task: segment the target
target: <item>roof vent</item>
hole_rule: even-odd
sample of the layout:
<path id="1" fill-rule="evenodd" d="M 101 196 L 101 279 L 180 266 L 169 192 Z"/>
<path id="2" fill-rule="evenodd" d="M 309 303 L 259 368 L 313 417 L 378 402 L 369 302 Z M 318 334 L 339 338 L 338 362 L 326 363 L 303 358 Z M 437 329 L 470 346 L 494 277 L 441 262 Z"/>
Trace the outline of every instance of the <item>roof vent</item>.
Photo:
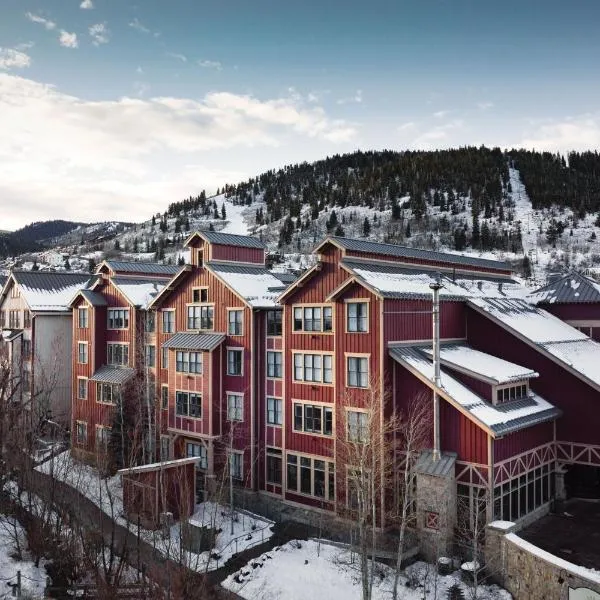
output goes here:
<path id="1" fill-rule="evenodd" d="M 477 286 L 479 290 L 482 290 L 483 286 L 483 282 L 481 281 L 477 281 Z"/>

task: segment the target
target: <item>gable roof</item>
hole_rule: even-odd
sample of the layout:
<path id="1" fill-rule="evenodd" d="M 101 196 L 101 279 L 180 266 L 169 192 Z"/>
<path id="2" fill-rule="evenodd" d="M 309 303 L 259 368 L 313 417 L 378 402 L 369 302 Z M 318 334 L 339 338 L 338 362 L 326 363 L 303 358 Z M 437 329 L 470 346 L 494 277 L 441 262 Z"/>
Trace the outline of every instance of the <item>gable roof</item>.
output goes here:
<path id="1" fill-rule="evenodd" d="M 431 358 L 418 346 L 394 346 L 389 349 L 390 356 L 405 367 L 430 388 L 435 390 L 447 401 L 458 410 L 496 438 L 543 422 L 554 420 L 562 414 L 560 410 L 531 390 L 527 398 L 496 406 L 481 397 L 442 368 L 440 387 L 436 388 L 434 380 L 434 367 Z"/>
<path id="2" fill-rule="evenodd" d="M 103 295 L 97 292 L 91 290 L 85 289 L 81 289 L 76 295 L 73 299 L 70 304 L 72 305 L 76 298 L 80 295 L 91 305 L 96 307 L 107 306 L 107 302 Z"/>
<path id="3" fill-rule="evenodd" d="M 249 305 L 254 308 L 269 308 L 277 305 L 278 296 L 288 287 L 269 270 L 262 266 L 241 265 L 209 262 L 205 266 L 220 279 Z"/>
<path id="4" fill-rule="evenodd" d="M 78 291 L 87 287 L 95 280 L 94 276 L 86 273 L 31 271 L 19 271 L 12 271 L 10 277 L 19 287 L 22 295 L 31 310 L 35 312 L 68 312 L 70 303 L 73 297 Z M 8 290 L 6 284 L 1 294 L 4 297 Z"/>
<path id="5" fill-rule="evenodd" d="M 105 260 L 97 267 L 96 272 L 100 272 L 103 266 L 107 267 L 115 274 L 133 274 L 154 275 L 168 277 L 175 275 L 181 268 L 181 266 L 175 265 L 167 265 L 153 262 L 131 261 L 121 261 Z"/>
<path id="6" fill-rule="evenodd" d="M 468 305 L 558 364 L 600 392 L 600 344 L 552 314 L 521 299 L 479 298 L 469 298 Z"/>
<path id="7" fill-rule="evenodd" d="M 153 278 L 137 279 L 133 277 L 121 277 L 117 276 L 112 278 L 112 282 L 122 293 L 132 305 L 143 309 L 147 309 L 160 292 L 168 285 L 170 279 L 160 278 Z"/>
<path id="8" fill-rule="evenodd" d="M 357 252 L 369 253 L 398 258 L 405 258 L 440 263 L 446 265 L 451 268 L 457 265 L 467 268 L 474 267 L 496 271 L 511 271 L 510 265 L 504 262 L 451 253 L 447 253 L 397 245 L 343 237 L 329 236 L 316 247 L 315 252 L 326 243 L 331 242 L 346 250 Z"/>
<path id="9" fill-rule="evenodd" d="M 259 239 L 254 237 L 206 230 L 193 232 L 185 242 L 183 246 L 187 247 L 194 237 L 199 237 L 212 244 L 225 245 L 240 247 L 261 249 L 265 249 L 265 244 Z"/>
<path id="10" fill-rule="evenodd" d="M 600 284 L 587 277 L 575 272 L 572 272 L 551 282 L 532 293 L 529 297 L 530 301 L 537 304 L 554 303 L 600 303 Z"/>

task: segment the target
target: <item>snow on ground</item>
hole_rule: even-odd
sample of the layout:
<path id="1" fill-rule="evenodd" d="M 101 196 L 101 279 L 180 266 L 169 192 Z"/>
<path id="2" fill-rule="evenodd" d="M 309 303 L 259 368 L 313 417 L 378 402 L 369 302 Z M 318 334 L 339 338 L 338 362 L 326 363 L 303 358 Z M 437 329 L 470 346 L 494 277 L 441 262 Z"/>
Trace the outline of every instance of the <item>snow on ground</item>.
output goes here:
<path id="1" fill-rule="evenodd" d="M 222 531 L 217 536 L 214 550 L 219 556 L 211 556 L 210 552 L 197 553 L 181 551 L 181 525 L 178 521 L 170 529 L 166 537 L 162 531 L 153 531 L 140 528 L 140 536 L 165 556 L 177 561 L 183 561 L 188 567 L 198 571 L 213 570 L 221 566 L 234 554 L 269 539 L 272 534 L 271 528 L 273 522 L 241 510 L 236 510 L 233 519 L 233 534 L 231 534 L 231 518 L 228 508 L 217 504 L 206 502 L 197 505 L 194 513 L 189 519 L 192 524 L 208 525 Z M 73 460 L 68 450 L 35 468 L 40 471 L 49 474 L 75 488 L 121 525 L 129 528 L 136 534 L 138 525 L 130 523 L 124 516 L 123 503 L 123 492 L 119 475 L 102 479 L 95 468 Z"/>
<path id="2" fill-rule="evenodd" d="M 26 549 L 26 535 L 20 524 L 10 517 L 0 515 L 0 600 L 4 600 L 13 597 L 10 584 L 17 584 L 17 572 L 21 571 L 22 591 L 31 593 L 35 598 L 42 598 L 45 587 L 46 573 L 44 566 L 44 560 L 40 561 L 40 566 L 36 568 Z M 23 559 L 18 561 L 15 557 L 15 535 L 18 536 L 23 552 Z"/>
<path id="3" fill-rule="evenodd" d="M 222 203 L 225 206 L 227 223 L 224 228 L 220 230 L 223 233 L 227 233 L 239 235 L 248 235 L 249 233 L 248 226 L 244 218 L 244 214 L 248 207 L 247 205 L 238 205 L 234 204 L 222 194 L 213 198 L 220 211 Z"/>
<path id="4" fill-rule="evenodd" d="M 222 586 L 246 599 L 261 600 L 304 600 L 308 598 L 326 598 L 330 600 L 348 600 L 362 598 L 358 556 L 343 548 L 321 542 L 320 546 L 316 540 L 302 541 L 294 540 L 249 562 L 244 568 L 225 579 Z M 465 591 L 465 597 L 469 597 L 467 586 L 461 582 L 458 573 L 447 576 L 436 576 L 433 566 L 423 562 L 417 562 L 407 568 L 399 583 L 397 596 L 402 600 L 430 600 L 447 597 L 447 591 L 453 584 L 457 584 Z M 378 562 L 374 581 L 373 600 L 390 600 L 393 583 L 393 569 Z M 480 586 L 478 597 L 494 598 L 498 600 L 510 600 L 511 595 L 497 586 Z"/>

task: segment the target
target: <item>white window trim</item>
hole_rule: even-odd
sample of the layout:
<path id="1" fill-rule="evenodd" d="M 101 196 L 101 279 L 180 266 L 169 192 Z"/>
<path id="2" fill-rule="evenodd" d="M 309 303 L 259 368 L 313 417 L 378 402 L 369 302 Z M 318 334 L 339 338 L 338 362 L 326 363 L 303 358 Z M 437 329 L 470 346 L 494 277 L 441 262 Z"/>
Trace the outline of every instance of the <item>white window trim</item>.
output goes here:
<path id="1" fill-rule="evenodd" d="M 276 310 L 270 309 L 266 311 L 265 319 L 265 323 L 266 337 L 269 338 L 281 338 L 283 335 L 283 329 L 284 317 L 283 310 Z M 281 334 L 277 335 L 269 334 L 268 325 L 269 325 L 268 316 L 268 312 L 279 313 L 281 317 L 280 325 L 281 323 Z"/>
<path id="2" fill-rule="evenodd" d="M 89 364 L 89 345 L 88 341 L 79 341 L 78 339 L 77 345 L 78 343 L 77 350 L 77 364 Z M 83 363 L 80 359 L 80 346 L 84 344 L 86 348 L 85 355 L 86 360 Z"/>
<path id="3" fill-rule="evenodd" d="M 171 334 L 176 332 L 176 309 L 172 308 L 167 309 L 161 309 L 161 333 L 166 334 Z M 165 331 L 164 326 L 165 322 L 164 317 L 165 313 L 173 313 L 172 327 L 172 331 Z"/>
<path id="4" fill-rule="evenodd" d="M 265 410 L 266 408 L 265 422 L 267 427 L 272 427 L 283 428 L 283 398 L 275 396 L 269 395 L 265 397 Z M 273 423 L 269 422 L 269 401 L 270 399 L 274 400 L 280 403 L 281 410 L 279 412 L 281 419 L 281 423 Z"/>
<path id="5" fill-rule="evenodd" d="M 242 347 L 226 347 L 226 375 L 230 377 L 244 377 L 245 348 Z M 229 373 L 229 351 L 237 351 L 241 352 L 241 372 L 238 374 L 233 374 Z"/>
<path id="6" fill-rule="evenodd" d="M 77 420 L 76 419 L 75 436 L 75 441 L 76 445 L 83 446 L 87 445 L 88 441 L 88 425 L 87 421 Z M 79 425 L 84 425 L 85 437 L 84 441 L 80 441 L 78 436 L 79 430 Z"/>
<path id="7" fill-rule="evenodd" d="M 204 411 L 203 400 L 203 396 L 202 392 L 191 390 L 181 390 L 179 389 L 175 391 L 174 399 L 175 397 L 175 417 L 178 418 L 192 419 L 196 421 L 200 421 L 203 419 Z M 200 400 L 200 416 L 193 416 L 189 414 L 190 402 L 189 394 L 193 394 L 199 396 Z M 187 404 L 188 414 L 179 414 L 177 411 L 177 394 L 179 393 L 187 394 L 188 396 Z"/>
<path id="8" fill-rule="evenodd" d="M 232 422 L 240 423 L 244 421 L 244 408 L 245 398 L 243 393 L 238 392 L 226 391 L 227 413 L 227 421 Z M 241 418 L 237 419 L 232 419 L 230 413 L 230 406 L 229 401 L 230 397 L 234 397 L 241 398 Z"/>
<path id="9" fill-rule="evenodd" d="M 370 389 L 371 385 L 370 379 L 371 375 L 370 354 L 360 353 L 344 353 L 345 371 L 345 387 L 358 390 L 366 390 Z M 349 359 L 351 358 L 366 359 L 367 363 L 367 384 L 365 387 L 361 386 L 353 386 L 349 385 Z"/>
<path id="10" fill-rule="evenodd" d="M 77 379 L 77 399 L 80 400 L 87 400 L 88 398 L 88 377 L 78 376 Z M 85 397 L 81 397 L 79 394 L 80 386 L 80 381 L 85 381 Z"/>
<path id="11" fill-rule="evenodd" d="M 111 342 L 106 342 L 106 364 L 112 366 L 130 366 L 130 346 L 129 342 Z M 127 357 L 128 359 L 126 363 L 108 363 L 108 350 L 109 346 L 127 346 Z"/>
<path id="12" fill-rule="evenodd" d="M 336 312 L 334 303 L 300 303 L 298 304 L 293 304 L 291 308 L 291 333 L 295 334 L 322 335 L 331 335 L 335 333 L 335 328 Z M 321 330 L 311 330 L 309 331 L 304 329 L 304 308 L 321 308 Z M 326 331 L 323 329 L 324 323 L 324 308 L 331 308 L 331 330 Z M 294 329 L 295 311 L 298 308 L 302 310 L 302 329 L 298 330 Z"/>
<path id="13" fill-rule="evenodd" d="M 370 330 L 370 299 L 366 298 L 354 298 L 350 299 L 344 299 L 344 323 L 345 333 L 354 334 L 368 334 Z M 366 304 L 366 331 L 349 331 L 349 304 Z"/>
<path id="14" fill-rule="evenodd" d="M 350 426 L 349 413 L 357 413 L 364 414 L 368 415 L 368 409 L 349 407 L 345 408 L 346 413 L 345 417 L 346 425 L 345 438 L 347 442 L 355 444 L 363 443 L 368 442 L 368 421 L 367 424 L 367 435 L 365 440 L 354 440 L 350 439 Z"/>
<path id="15" fill-rule="evenodd" d="M 120 394 L 120 385 L 112 383 L 97 381 L 95 382 L 96 396 L 96 403 L 108 406 L 115 406 L 117 403 L 115 397 L 115 387 L 117 390 L 117 395 Z M 110 402 L 103 399 L 98 399 L 101 397 L 98 393 L 98 385 L 102 386 L 106 385 L 111 386 L 112 389 L 113 401 Z"/>
<path id="16" fill-rule="evenodd" d="M 336 481 L 335 477 L 336 469 L 334 458 L 292 451 L 288 451 L 284 453 L 285 461 L 282 466 L 285 470 L 285 490 L 296 495 L 317 499 L 324 502 L 330 503 L 334 503 L 336 499 L 335 487 Z M 315 487 L 315 479 L 314 475 L 315 471 L 314 464 L 314 460 L 323 461 L 325 464 L 325 472 L 324 479 L 326 488 L 324 497 L 314 495 Z M 311 494 L 301 491 L 301 458 L 307 458 L 311 460 Z M 292 455 L 298 457 L 297 464 L 297 487 L 294 491 L 288 487 L 287 468 L 288 470 L 288 456 Z M 329 486 L 329 474 L 330 464 L 333 468 L 334 478 L 334 484 L 333 497 L 331 497 Z"/>
<path id="17" fill-rule="evenodd" d="M 99 444 L 99 436 L 97 432 L 102 431 L 110 432 L 112 429 L 112 427 L 99 424 L 95 424 L 95 438 L 94 442 L 96 451 L 100 451 Z M 106 438 L 105 447 L 101 450 L 107 451 L 110 440 Z"/>
<path id="18" fill-rule="evenodd" d="M 492 405 L 499 405 L 511 402 L 525 398 L 529 396 L 530 392 L 529 379 L 525 379 L 523 380 L 514 381 L 509 383 L 492 386 Z M 516 398 L 505 400 L 498 402 L 497 392 L 501 390 L 515 388 L 525 386 L 526 390 L 525 396 L 521 396 Z"/>
<path id="19" fill-rule="evenodd" d="M 292 431 L 297 434 L 308 435 L 315 437 L 321 437 L 327 439 L 335 439 L 336 426 L 335 407 L 332 403 L 327 403 L 323 402 L 292 399 L 291 402 L 291 419 Z M 317 432 L 307 431 L 304 429 L 305 413 L 305 405 L 320 407 L 322 408 L 321 421 L 321 433 Z M 325 408 L 330 409 L 332 414 L 332 433 L 328 434 L 324 433 L 325 427 Z M 302 406 L 302 429 L 295 429 L 295 407 L 297 404 Z"/>
<path id="20" fill-rule="evenodd" d="M 193 287 L 192 288 L 192 301 L 188 304 L 197 305 L 212 304 L 208 301 L 209 287 L 210 286 L 195 286 Z M 198 302 L 194 302 L 193 296 L 195 291 L 200 291 L 200 298 Z M 202 290 L 206 290 L 207 294 L 207 299 L 208 300 L 204 301 L 201 300 Z M 202 252 L 202 250 L 199 251 Z"/>
<path id="21" fill-rule="evenodd" d="M 227 317 L 227 335 L 234 337 L 239 337 L 244 336 L 245 328 L 245 312 L 243 307 L 226 307 Z M 241 313 L 241 333 L 231 333 L 229 329 L 230 325 L 230 320 L 229 320 L 231 312 L 237 312 Z"/>
<path id="22" fill-rule="evenodd" d="M 334 387 L 336 379 L 335 360 L 334 352 L 317 352 L 302 350 L 291 350 L 292 358 L 292 383 L 297 384 L 314 385 L 329 386 Z M 295 356 L 299 355 L 303 356 L 302 361 L 303 377 L 304 375 L 304 356 L 306 355 L 321 356 L 321 381 L 307 380 L 301 379 L 303 380 L 296 379 L 296 373 Z M 331 374 L 332 372 L 331 382 L 327 382 L 323 381 L 325 369 L 324 368 L 324 363 L 323 356 L 331 356 Z"/>
<path id="23" fill-rule="evenodd" d="M 197 469 L 204 470 L 208 470 L 208 449 L 205 443 L 202 440 L 186 438 L 184 439 L 185 449 L 185 453 L 186 457 L 190 457 L 188 454 L 188 444 L 192 445 L 197 446 L 201 449 L 201 453 L 198 455 L 192 455 L 196 458 L 201 459 L 196 463 Z"/>
<path id="24" fill-rule="evenodd" d="M 131 312 L 129 307 L 119 307 L 115 306 L 113 307 L 108 307 L 106 313 L 106 329 L 110 331 L 125 331 L 129 329 L 131 325 Z M 128 325 L 125 327 L 110 327 L 109 324 L 110 321 L 109 314 L 112 311 L 126 311 L 127 315 Z"/>
<path id="25" fill-rule="evenodd" d="M 265 358 L 266 370 L 266 378 L 270 380 L 276 380 L 278 381 L 283 379 L 284 375 L 284 360 L 283 351 L 279 350 L 267 349 Z M 279 354 L 281 357 L 280 368 L 281 366 L 281 375 L 277 376 L 269 375 L 269 354 Z"/>
<path id="26" fill-rule="evenodd" d="M 231 469 L 231 456 L 236 455 L 240 457 L 239 463 L 240 465 L 240 476 L 233 475 L 233 479 L 240 481 L 244 481 L 244 452 L 236 450 L 227 450 L 228 462 L 228 468 Z"/>
<path id="27" fill-rule="evenodd" d="M 81 306 L 77 308 L 77 320 L 78 328 L 81 329 L 88 329 L 89 327 L 89 316 L 90 312 L 88 307 L 86 306 Z M 82 311 L 85 311 L 85 316 L 86 314 L 85 321 L 85 326 L 81 325 L 81 316 Z"/>
<path id="28" fill-rule="evenodd" d="M 214 331 L 215 321 L 215 303 L 187 303 L 186 306 L 186 312 L 185 316 L 186 320 L 186 331 L 192 332 L 201 331 Z M 202 308 L 204 307 L 213 308 L 212 319 L 212 328 L 189 328 L 189 308 Z"/>
<path id="29" fill-rule="evenodd" d="M 160 409 L 163 410 L 168 410 L 169 406 L 169 388 L 168 384 L 161 384 L 160 403 Z M 163 395 L 165 388 L 167 391 L 167 402 L 165 407 L 163 404 Z"/>

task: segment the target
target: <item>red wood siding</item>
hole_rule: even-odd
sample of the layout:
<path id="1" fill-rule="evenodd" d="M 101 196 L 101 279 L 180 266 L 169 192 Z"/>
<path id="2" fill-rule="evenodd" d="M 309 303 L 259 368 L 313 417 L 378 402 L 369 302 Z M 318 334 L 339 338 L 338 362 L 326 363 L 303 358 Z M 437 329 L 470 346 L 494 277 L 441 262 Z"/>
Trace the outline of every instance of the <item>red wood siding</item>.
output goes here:
<path id="1" fill-rule="evenodd" d="M 468 341 L 473 347 L 537 371 L 541 376 L 530 380 L 530 387 L 546 399 L 563 410 L 563 416 L 557 420 L 557 439 L 594 444 L 600 444 L 600 431 L 595 420 L 585 417 L 597 413 L 599 393 L 568 371 L 489 319 L 468 307 L 467 318 Z"/>
<path id="2" fill-rule="evenodd" d="M 554 440 L 554 424 L 550 422 L 533 426 L 506 436 L 501 439 L 494 440 L 494 462 L 496 463 L 520 454 Z"/>
<path id="3" fill-rule="evenodd" d="M 567 304 L 550 303 L 540 305 L 540 307 L 563 320 L 600 320 L 600 304 L 593 303 Z"/>
<path id="4" fill-rule="evenodd" d="M 488 441 L 488 434 L 475 423 L 469 419 L 447 402 L 441 398 L 440 403 L 441 445 L 443 450 L 458 453 L 458 460 L 473 463 L 486 465 L 488 461 L 487 445 Z"/>
<path id="5" fill-rule="evenodd" d="M 483 381 L 474 378 L 444 366 L 443 370 L 448 372 L 453 377 L 464 384 L 475 393 L 489 402 L 493 402 L 493 387 L 489 384 Z"/>
<path id="6" fill-rule="evenodd" d="M 215 260 L 233 262 L 254 263 L 264 265 L 265 259 L 265 253 L 264 249 L 256 248 L 250 248 L 212 244 L 210 247 L 210 259 Z"/>

